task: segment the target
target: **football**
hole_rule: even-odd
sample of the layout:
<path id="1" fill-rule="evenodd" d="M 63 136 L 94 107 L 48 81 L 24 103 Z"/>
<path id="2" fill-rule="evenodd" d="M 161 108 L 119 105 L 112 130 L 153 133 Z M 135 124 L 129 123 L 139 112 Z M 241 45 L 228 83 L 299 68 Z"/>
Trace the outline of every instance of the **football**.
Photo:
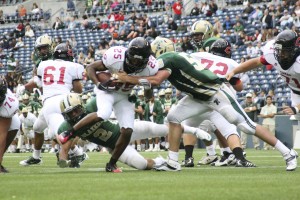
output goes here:
<path id="1" fill-rule="evenodd" d="M 101 72 L 97 74 L 97 77 L 99 82 L 104 83 L 110 80 L 112 76 L 111 73 L 107 72 Z"/>

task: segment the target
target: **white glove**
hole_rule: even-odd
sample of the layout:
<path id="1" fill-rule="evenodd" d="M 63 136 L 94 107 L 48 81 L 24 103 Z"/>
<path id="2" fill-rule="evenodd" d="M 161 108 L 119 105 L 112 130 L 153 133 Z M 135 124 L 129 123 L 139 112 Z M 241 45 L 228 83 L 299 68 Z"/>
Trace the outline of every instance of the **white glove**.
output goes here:
<path id="1" fill-rule="evenodd" d="M 139 84 L 144 87 L 145 90 L 150 90 L 151 88 L 151 83 L 146 79 L 139 79 Z"/>
<path id="2" fill-rule="evenodd" d="M 21 85 L 19 84 L 16 89 L 16 93 L 17 97 L 22 96 L 24 94 L 25 90 L 25 86 L 23 85 Z"/>

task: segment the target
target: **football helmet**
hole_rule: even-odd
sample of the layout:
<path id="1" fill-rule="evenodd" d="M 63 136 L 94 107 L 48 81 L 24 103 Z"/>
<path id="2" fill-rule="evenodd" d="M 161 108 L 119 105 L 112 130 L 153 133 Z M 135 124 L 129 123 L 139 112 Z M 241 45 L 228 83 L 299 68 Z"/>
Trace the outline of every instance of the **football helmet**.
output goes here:
<path id="1" fill-rule="evenodd" d="M 60 108 L 63 116 L 65 120 L 71 124 L 75 124 L 81 119 L 84 117 L 84 109 L 82 103 L 82 101 L 78 93 L 71 93 L 67 95 L 66 95 L 60 103 Z"/>
<path id="2" fill-rule="evenodd" d="M 149 57 L 154 53 L 151 51 L 151 47 L 148 41 L 147 41 L 142 37 L 137 37 L 132 40 L 129 44 L 128 48 L 125 53 L 125 61 L 124 70 L 128 73 L 138 73 L 142 71 L 146 67 L 149 60 Z"/>
<path id="3" fill-rule="evenodd" d="M 167 88 L 166 90 L 165 88 L 165 94 L 172 94 L 172 89 L 171 88 Z"/>
<path id="4" fill-rule="evenodd" d="M 43 35 L 38 37 L 35 42 L 35 51 L 36 51 L 38 56 L 41 60 L 45 60 L 49 59 L 52 55 L 53 51 L 53 42 L 52 37 L 46 34 Z M 42 48 L 45 47 L 47 48 Z"/>
<path id="5" fill-rule="evenodd" d="M 66 43 L 63 43 L 59 44 L 59 45 L 55 47 L 53 55 L 54 60 L 55 59 L 59 59 L 67 61 L 73 61 L 74 57 L 72 49 L 70 45 L 68 46 L 67 47 Z"/>
<path id="6" fill-rule="evenodd" d="M 223 39 L 219 39 L 212 43 L 212 44 L 210 48 L 209 52 L 215 55 L 221 56 L 222 57 L 231 58 L 231 45 L 227 40 Z"/>
<path id="7" fill-rule="evenodd" d="M 155 55 L 157 57 L 166 52 L 176 51 L 175 45 L 174 45 L 173 41 L 170 40 L 166 38 L 160 37 L 156 37 L 156 38 L 151 44 L 151 48 Z"/>
<path id="8" fill-rule="evenodd" d="M 7 85 L 4 79 L 0 77 L 0 105 L 2 105 L 6 98 L 7 89 Z"/>
<path id="9" fill-rule="evenodd" d="M 277 36 L 275 40 L 274 47 L 274 55 L 276 59 L 279 63 L 281 67 L 285 70 L 289 69 L 293 64 L 300 53 L 300 38 L 298 34 L 294 31 L 290 30 L 285 30 L 280 33 Z"/>
<path id="10" fill-rule="evenodd" d="M 144 96 L 144 90 L 139 90 L 138 92 L 138 96 Z"/>
<path id="11" fill-rule="evenodd" d="M 199 49 L 202 48 L 203 44 L 203 42 L 211 37 L 212 37 L 213 31 L 213 27 L 211 23 L 205 20 L 198 20 L 192 25 L 190 34 L 191 36 L 192 43 Z"/>

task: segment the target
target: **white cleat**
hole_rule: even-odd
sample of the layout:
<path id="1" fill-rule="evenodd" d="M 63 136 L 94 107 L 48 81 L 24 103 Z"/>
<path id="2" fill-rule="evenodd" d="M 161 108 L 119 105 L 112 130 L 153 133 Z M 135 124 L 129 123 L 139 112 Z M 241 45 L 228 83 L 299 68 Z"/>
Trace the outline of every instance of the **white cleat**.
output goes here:
<path id="1" fill-rule="evenodd" d="M 181 171 L 181 165 L 176 161 L 169 159 L 169 157 L 168 157 L 166 162 L 160 166 L 154 168 L 155 170 L 160 171 Z"/>
<path id="2" fill-rule="evenodd" d="M 298 154 L 295 150 L 291 149 L 290 153 L 289 151 L 290 157 L 286 159 L 286 171 L 292 171 L 296 170 L 297 166 L 297 162 Z"/>
<path id="3" fill-rule="evenodd" d="M 217 161 L 218 160 L 218 156 L 216 155 L 208 155 L 203 157 L 202 157 L 200 161 L 199 161 L 197 165 L 199 166 L 202 165 L 208 165 L 212 163 Z"/>
<path id="4" fill-rule="evenodd" d="M 202 140 L 211 141 L 212 138 L 210 134 L 205 131 L 202 130 L 198 128 L 197 129 L 195 133 L 195 135 L 198 139 Z"/>

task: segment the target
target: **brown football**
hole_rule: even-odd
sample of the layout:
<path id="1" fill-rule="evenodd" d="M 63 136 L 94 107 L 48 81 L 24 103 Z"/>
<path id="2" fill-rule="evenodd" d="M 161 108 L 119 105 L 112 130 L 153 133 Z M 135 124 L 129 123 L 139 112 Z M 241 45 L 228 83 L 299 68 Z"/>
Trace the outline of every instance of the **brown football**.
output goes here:
<path id="1" fill-rule="evenodd" d="M 104 83 L 110 80 L 111 76 L 112 76 L 111 73 L 107 72 L 101 72 L 97 74 L 97 77 L 99 82 Z"/>

